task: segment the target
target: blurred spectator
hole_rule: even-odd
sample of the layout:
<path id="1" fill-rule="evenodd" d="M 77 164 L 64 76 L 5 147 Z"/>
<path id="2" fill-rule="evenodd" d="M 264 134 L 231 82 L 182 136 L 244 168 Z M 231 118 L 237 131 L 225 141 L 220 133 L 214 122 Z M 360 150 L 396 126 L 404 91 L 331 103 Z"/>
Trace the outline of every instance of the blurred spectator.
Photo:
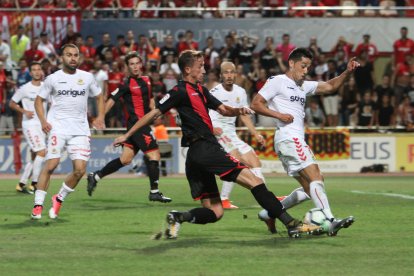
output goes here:
<path id="1" fill-rule="evenodd" d="M 247 36 L 243 36 L 240 40 L 236 47 L 236 64 L 241 64 L 243 67 L 243 71 L 246 75 L 248 73 L 252 63 L 253 56 L 253 52 L 256 47 L 258 42 L 258 38 L 249 37 Z"/>
<path id="2" fill-rule="evenodd" d="M 285 1 L 283 0 L 265 0 L 261 2 L 265 3 L 262 5 L 272 8 L 284 7 L 285 5 Z M 268 11 L 264 11 L 263 14 L 264 17 L 282 17 L 283 15 L 283 11 L 281 10 L 272 10 Z"/>
<path id="3" fill-rule="evenodd" d="M 149 42 L 152 48 L 152 51 L 148 53 L 147 58 L 148 56 L 149 70 L 152 71 L 156 71 L 158 72 L 160 68 L 160 63 L 161 57 L 160 52 L 160 48 L 158 45 L 157 38 L 154 36 L 150 38 Z"/>
<path id="4" fill-rule="evenodd" d="M 394 42 L 393 47 L 394 52 L 393 55 L 394 65 L 396 65 L 399 63 L 404 63 L 405 61 L 405 56 L 408 55 L 414 54 L 414 42 L 412 39 L 408 38 L 408 28 L 406 27 L 401 27 L 400 32 L 401 37 L 397 40 Z"/>
<path id="5" fill-rule="evenodd" d="M 73 1 L 67 0 L 55 0 L 55 4 L 54 2 L 56 8 L 61 9 L 74 9 L 75 7 L 73 3 L 71 2 Z M 41 7 L 40 4 L 39 6 Z"/>
<path id="6" fill-rule="evenodd" d="M 158 103 L 159 100 L 163 98 L 163 96 L 167 93 L 165 84 L 161 81 L 161 76 L 159 72 L 157 71 L 152 71 L 150 75 L 151 81 L 151 87 L 152 93 L 154 97 L 156 103 Z"/>
<path id="7" fill-rule="evenodd" d="M 219 5 L 220 0 L 203 0 L 202 2 L 202 6 L 206 8 L 218 8 L 218 3 Z M 219 11 L 204 11 L 203 14 L 203 18 L 209 18 L 216 17 L 214 18 L 220 17 Z"/>
<path id="8" fill-rule="evenodd" d="M 33 38 L 30 44 L 30 49 L 26 50 L 24 54 L 24 57 L 28 65 L 35 61 L 38 62 L 40 62 L 45 56 L 45 55 L 42 51 L 38 50 L 39 42 L 40 44 L 40 40 L 38 37 L 34 37 L 36 38 Z"/>
<path id="9" fill-rule="evenodd" d="M 97 84 L 101 89 L 102 93 L 102 95 L 107 95 L 108 91 L 108 71 L 104 70 L 103 63 L 101 60 L 97 59 L 98 60 L 95 60 L 93 69 L 91 71 L 94 77 Z M 93 117 L 93 118 L 97 116 L 97 112 L 96 101 L 92 100 L 93 101 L 88 101 L 88 114 Z"/>
<path id="10" fill-rule="evenodd" d="M 7 92 L 6 86 L 7 84 L 7 76 L 4 64 L 1 60 L 0 63 L 0 111 L 2 114 L 5 108 L 7 95 L 6 96 Z"/>
<path id="11" fill-rule="evenodd" d="M 76 40 L 77 37 L 82 35 L 79 32 L 75 32 L 74 26 L 72 23 L 68 23 L 66 26 L 66 35 L 61 42 L 59 49 L 59 51 L 61 47 L 66 44 L 74 44 Z"/>
<path id="12" fill-rule="evenodd" d="M 169 74 L 168 70 L 172 70 L 173 75 L 174 73 L 174 78 L 178 78 L 181 72 L 177 63 L 175 63 L 174 57 L 172 54 L 168 54 L 166 59 L 166 63 L 161 64 L 159 73 L 160 73 L 163 78 L 165 78 L 167 73 Z"/>
<path id="13" fill-rule="evenodd" d="M 147 8 L 156 8 L 160 6 L 160 2 L 157 0 L 142 0 L 144 1 L 139 1 L 137 5 L 137 10 L 135 14 L 135 17 L 142 18 L 158 18 L 158 10 L 144 10 Z"/>
<path id="14" fill-rule="evenodd" d="M 111 38 L 109 33 L 104 33 L 102 36 L 101 43 L 96 49 L 96 54 L 98 55 L 99 59 L 104 60 L 106 51 L 112 51 L 113 46 L 111 42 Z"/>
<path id="15" fill-rule="evenodd" d="M 338 115 L 339 95 L 338 97 L 339 91 L 334 91 L 336 92 L 326 95 L 324 95 L 322 99 L 323 101 L 323 105 L 327 119 L 327 126 L 337 126 L 339 118 Z M 322 80 L 326 82 L 338 76 L 335 60 L 331 59 L 327 61 L 328 70 L 322 75 Z"/>
<path id="16" fill-rule="evenodd" d="M 148 58 L 148 54 L 152 53 L 153 51 L 152 45 L 150 43 L 148 39 L 144 34 L 140 34 L 138 37 L 137 49 L 136 50 L 142 59 L 143 64 L 146 68 L 144 69 L 148 70 L 147 65 Z"/>
<path id="17" fill-rule="evenodd" d="M 165 85 L 167 91 L 171 90 L 176 84 L 177 86 L 178 81 L 177 80 L 176 74 L 173 69 L 167 69 L 163 75 L 163 76 L 162 80 Z"/>
<path id="18" fill-rule="evenodd" d="M 212 69 L 208 71 L 206 83 L 205 81 L 204 85 L 209 91 L 215 87 L 219 84 L 220 84 L 219 79 L 219 77 L 216 70 Z"/>
<path id="19" fill-rule="evenodd" d="M 184 41 L 179 42 L 178 47 L 178 54 L 185 50 L 198 50 L 199 48 L 199 47 L 198 43 L 193 40 L 193 33 L 191 30 L 187 30 L 185 33 L 183 40 Z"/>
<path id="20" fill-rule="evenodd" d="M 391 104 L 395 107 L 394 91 L 392 87 L 391 86 L 391 80 L 390 76 L 386 75 L 385 74 L 382 78 L 381 83 L 377 85 L 374 89 L 374 97 L 378 99 L 382 99 L 384 95 L 388 95 L 391 100 Z"/>
<path id="21" fill-rule="evenodd" d="M 236 54 L 236 50 L 235 41 L 232 35 L 230 34 L 228 34 L 225 38 L 225 44 L 220 49 L 219 53 L 222 60 L 226 60 L 234 62 L 235 60 Z"/>
<path id="22" fill-rule="evenodd" d="M 58 68 L 52 65 L 49 59 L 48 58 L 44 58 L 41 62 L 41 67 L 44 73 L 44 77 L 46 78 L 49 75 L 53 73 L 58 70 Z"/>
<path id="23" fill-rule="evenodd" d="M 2 40 L 2 29 L 0 26 L 0 62 L 3 62 L 4 66 L 4 67 L 6 70 L 10 70 L 12 69 L 11 50 L 9 44 Z"/>
<path id="24" fill-rule="evenodd" d="M 17 64 L 22 57 L 24 56 L 24 52 L 30 48 L 30 41 L 29 37 L 25 35 L 25 28 L 21 25 L 19 25 L 17 30 L 17 34 L 11 36 L 10 40 L 11 58 L 14 63 Z"/>
<path id="25" fill-rule="evenodd" d="M 338 39 L 337 43 L 332 47 L 331 52 L 332 55 L 336 55 L 338 51 L 342 50 L 344 52 L 345 56 L 345 61 L 347 62 L 351 56 L 352 55 L 352 51 L 354 44 L 347 41 L 346 40 L 344 36 L 340 36 Z"/>
<path id="26" fill-rule="evenodd" d="M 301 9 L 302 10 L 296 10 L 293 8 L 298 7 L 305 6 L 305 4 L 303 0 L 291 0 L 293 1 L 288 1 L 288 8 L 287 15 L 290 17 L 305 17 L 305 11 Z"/>
<path id="27" fill-rule="evenodd" d="M 392 77 L 392 82 L 394 85 L 395 105 L 398 106 L 401 102 L 405 91 L 410 84 L 410 75 L 414 73 L 414 65 L 413 58 L 412 54 L 406 54 L 404 57 L 404 62 L 400 63 L 397 63 L 397 64 Z"/>
<path id="28" fill-rule="evenodd" d="M 236 74 L 234 83 L 240 86 L 245 89 L 248 94 L 250 94 L 250 90 L 252 85 L 247 76 L 243 72 L 243 66 L 239 64 L 239 65 L 236 66 Z M 255 62 L 257 63 L 257 58 Z"/>
<path id="29" fill-rule="evenodd" d="M 112 70 L 108 74 L 108 90 L 105 96 L 105 99 L 109 98 L 111 93 L 115 91 L 123 82 L 125 74 L 119 70 L 119 65 L 117 62 L 113 62 L 112 66 Z M 106 116 L 106 126 L 110 128 L 122 127 L 122 101 L 115 101 L 113 106 L 108 112 Z"/>
<path id="30" fill-rule="evenodd" d="M 312 10 L 306 10 L 305 12 L 305 16 L 308 17 L 321 17 L 325 16 L 326 11 L 323 9 L 314 9 L 316 10 L 310 9 Z M 309 7 L 314 7 L 321 8 L 325 7 L 325 6 L 322 1 L 314 0 L 309 0 L 311 1 L 307 1 L 306 6 Z"/>
<path id="31" fill-rule="evenodd" d="M 345 58 L 345 52 L 342 50 L 338 50 L 335 56 L 335 59 L 337 63 L 337 71 L 339 75 L 347 69 L 347 62 Z"/>
<path id="32" fill-rule="evenodd" d="M 323 76 L 328 70 L 328 65 L 326 61 L 326 57 L 325 54 L 320 54 L 315 67 L 314 71 L 314 75 L 311 75 L 312 78 L 317 81 L 321 81 L 323 77 Z"/>
<path id="33" fill-rule="evenodd" d="M 47 32 L 42 32 L 40 35 L 40 42 L 37 49 L 43 52 L 45 56 L 53 55 L 57 55 L 56 51 L 53 44 L 49 41 Z"/>
<path id="34" fill-rule="evenodd" d="M 288 59 L 289 55 L 294 48 L 295 50 L 296 46 L 294 44 L 290 43 L 290 35 L 286 33 L 282 35 L 282 43 L 281 43 L 276 46 L 276 52 L 281 52 L 282 54 L 282 59 L 286 66 L 287 64 L 288 66 Z"/>
<path id="35" fill-rule="evenodd" d="M 14 0 L 1 0 L 0 3 L 0 8 L 8 9 L 15 8 L 16 8 L 16 1 Z"/>
<path id="36" fill-rule="evenodd" d="M 174 39 L 172 35 L 167 35 L 165 38 L 164 42 L 164 46 L 162 46 L 160 51 L 161 57 L 161 64 L 165 63 L 167 55 L 172 55 L 174 60 L 176 60 L 178 57 L 178 53 L 177 49 L 174 45 Z"/>
<path id="37" fill-rule="evenodd" d="M 135 36 L 133 31 L 132 30 L 128 30 L 127 32 L 126 39 L 126 44 L 129 48 L 128 47 L 128 52 L 131 51 L 136 51 L 138 47 L 137 43 L 135 41 Z"/>
<path id="38" fill-rule="evenodd" d="M 363 42 L 357 45 L 355 52 L 355 55 L 358 56 L 363 52 L 361 51 L 366 51 L 368 55 L 368 60 L 372 63 L 374 63 L 378 55 L 378 51 L 376 45 L 370 42 L 370 35 L 368 34 L 364 34 L 363 37 Z"/>
<path id="39" fill-rule="evenodd" d="M 94 59 L 96 55 L 96 48 L 94 46 L 94 39 L 92 35 L 88 35 L 86 38 L 85 47 L 86 45 L 85 57 L 88 58 Z"/>
<path id="40" fill-rule="evenodd" d="M 134 9 L 137 5 L 138 0 L 116 0 L 117 6 L 119 10 L 118 13 L 118 17 L 121 18 L 132 18 L 134 14 Z"/>
<path id="41" fill-rule="evenodd" d="M 408 96 L 410 99 L 410 104 L 413 108 L 414 106 L 414 75 L 411 75 L 410 80 L 410 84 L 408 88 L 406 90 L 404 94 Z"/>
<path id="42" fill-rule="evenodd" d="M 179 17 L 184 18 L 201 18 L 202 16 L 202 12 L 200 11 L 192 10 L 188 10 L 180 9 L 179 13 Z M 184 4 L 183 8 L 201 8 L 202 6 L 202 2 L 198 0 L 185 0 L 185 4 Z"/>
<path id="43" fill-rule="evenodd" d="M 359 6 L 379 6 L 379 0 L 359 0 Z"/>
<path id="44" fill-rule="evenodd" d="M 19 87 L 28 82 L 31 81 L 31 78 L 27 62 L 26 61 L 23 57 L 19 62 L 18 65 L 19 68 L 18 71 L 16 85 L 17 83 L 17 87 Z"/>
<path id="45" fill-rule="evenodd" d="M 242 12 L 242 17 L 245 18 L 260 18 L 262 17 L 264 13 L 262 10 L 264 6 L 267 6 L 266 0 L 242 0 L 240 3 L 240 7 L 259 8 L 257 9 L 249 9 L 245 11 Z"/>
<path id="46" fill-rule="evenodd" d="M 239 18 L 240 16 L 240 11 L 238 10 L 234 10 L 228 9 L 230 10 L 226 10 L 220 11 L 220 17 L 225 18 Z M 218 5 L 220 9 L 221 8 L 226 8 L 239 7 L 239 3 L 237 3 L 237 0 L 229 0 L 225 1 L 220 1 Z"/>
<path id="47" fill-rule="evenodd" d="M 395 124 L 395 112 L 394 108 L 391 103 L 391 99 L 389 95 L 385 94 L 379 99 L 379 100 L 377 116 L 377 126 L 394 126 Z"/>
<path id="48" fill-rule="evenodd" d="M 114 59 L 117 59 L 119 57 L 125 58 L 123 57 L 129 52 L 129 48 L 126 44 L 125 36 L 121 34 L 117 36 L 117 45 L 112 48 L 112 52 Z"/>
<path id="49" fill-rule="evenodd" d="M 305 110 L 305 114 L 306 125 L 309 127 L 321 127 L 325 126 L 325 116 L 322 109 L 320 107 L 317 99 L 313 98 L 310 101 L 309 105 Z"/>
<path id="50" fill-rule="evenodd" d="M 11 131 L 6 132 L 2 129 L 14 129 L 14 112 L 10 109 L 9 104 L 11 98 L 14 92 L 14 87 L 13 89 L 15 83 L 11 80 L 10 74 L 5 70 L 3 62 L 0 61 L 0 135 L 4 135 L 7 133 L 11 133 Z"/>
<path id="51" fill-rule="evenodd" d="M 26 9 L 34 9 L 38 2 L 37 0 L 16 0 L 16 5 L 17 9 L 23 8 Z"/>
<path id="52" fill-rule="evenodd" d="M 260 50 L 259 55 L 260 59 L 260 63 L 262 67 L 263 68 L 269 72 L 277 66 L 275 48 L 273 44 L 274 42 L 273 37 L 269 36 L 265 38 L 265 44 L 264 48 Z"/>
<path id="53" fill-rule="evenodd" d="M 353 115 L 360 101 L 360 95 L 355 83 L 355 79 L 352 75 L 346 83 L 340 88 L 340 96 L 341 100 L 340 115 L 340 125 L 347 126 L 356 126 L 356 116 Z"/>
<path id="54" fill-rule="evenodd" d="M 178 16 L 178 12 L 174 10 L 172 11 L 159 11 L 159 17 L 162 18 L 174 18 Z M 165 8 L 172 8 L 170 9 L 176 8 L 176 3 L 175 5 L 174 1 L 168 0 L 161 0 L 161 2 L 160 7 Z"/>
<path id="55" fill-rule="evenodd" d="M 203 50 L 204 56 L 204 63 L 205 69 L 207 72 L 211 69 L 215 59 L 216 58 L 219 56 L 218 52 L 215 47 L 213 38 L 210 35 L 206 40 L 206 46 Z"/>
<path id="56" fill-rule="evenodd" d="M 96 9 L 96 17 L 97 19 L 114 17 L 114 15 L 113 10 L 106 10 L 108 9 L 112 9 L 115 7 L 114 2 L 113 0 L 96 0 L 94 6 Z"/>
<path id="57" fill-rule="evenodd" d="M 358 57 L 358 61 L 361 65 L 354 71 L 354 75 L 356 83 L 358 89 L 362 94 L 366 91 L 372 91 L 375 82 L 374 75 L 374 69 L 373 65 L 368 59 L 368 52 L 366 51 L 362 51 Z"/>
<path id="58" fill-rule="evenodd" d="M 252 67 L 251 65 L 250 71 L 247 75 L 248 79 L 254 84 L 259 80 L 260 70 L 263 69 L 260 64 L 259 58 L 254 58 L 252 62 Z"/>
<path id="59" fill-rule="evenodd" d="M 410 99 L 408 96 L 404 96 L 401 103 L 398 106 L 398 116 L 399 124 L 406 127 L 411 128 L 413 127 L 414 109 L 410 104 Z"/>
<path id="60" fill-rule="evenodd" d="M 323 0 L 321 1 L 324 6 L 329 7 L 336 6 L 340 6 L 342 1 L 338 0 Z M 327 9 L 325 14 L 327 17 L 336 16 L 339 14 L 339 11 L 335 10 Z"/>
<path id="61" fill-rule="evenodd" d="M 316 65 L 316 61 L 318 58 L 323 52 L 322 50 L 317 43 L 317 38 L 313 36 L 313 37 L 310 38 L 308 49 L 313 55 L 313 60 L 312 58 L 313 65 Z"/>
<path id="62" fill-rule="evenodd" d="M 375 123 L 375 122 L 377 107 L 375 103 L 371 98 L 371 93 L 370 91 L 366 91 L 363 95 L 363 97 L 358 106 L 356 110 L 357 118 L 358 116 L 358 121 L 357 125 L 359 126 L 372 127 Z"/>
<path id="63" fill-rule="evenodd" d="M 82 12 L 82 17 L 85 18 L 92 18 L 94 15 L 93 10 L 92 12 L 93 8 L 95 1 L 96 0 L 76 0 L 77 5 L 80 9 Z"/>

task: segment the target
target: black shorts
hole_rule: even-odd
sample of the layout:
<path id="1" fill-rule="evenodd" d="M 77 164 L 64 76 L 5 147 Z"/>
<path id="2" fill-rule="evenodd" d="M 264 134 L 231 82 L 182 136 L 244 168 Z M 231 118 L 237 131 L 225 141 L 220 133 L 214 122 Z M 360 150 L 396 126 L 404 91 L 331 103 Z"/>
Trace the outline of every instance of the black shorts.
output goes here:
<path id="1" fill-rule="evenodd" d="M 192 197 L 195 199 L 210 198 L 219 197 L 219 192 L 215 176 L 216 175 L 220 176 L 221 179 L 227 181 L 235 181 L 242 169 L 247 168 L 246 166 L 226 152 L 223 149 L 218 142 L 201 139 L 191 144 L 187 153 L 186 164 L 186 175 L 190 185 Z"/>
<path id="2" fill-rule="evenodd" d="M 127 141 L 123 143 L 123 146 L 129 147 L 129 148 L 133 149 L 136 154 L 140 149 L 143 153 L 151 152 L 150 151 L 158 150 L 158 145 L 156 140 L 152 133 L 152 129 L 148 126 L 144 126 L 144 127 L 140 129 L 127 139 Z"/>

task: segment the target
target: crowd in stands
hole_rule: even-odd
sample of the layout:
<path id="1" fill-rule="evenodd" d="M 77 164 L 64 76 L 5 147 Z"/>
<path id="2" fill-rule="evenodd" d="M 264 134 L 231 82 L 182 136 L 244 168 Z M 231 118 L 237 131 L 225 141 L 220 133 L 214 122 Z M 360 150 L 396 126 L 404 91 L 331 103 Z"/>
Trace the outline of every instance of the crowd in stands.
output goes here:
<path id="1" fill-rule="evenodd" d="M 354 74 L 339 91 L 329 96 L 309 98 L 306 110 L 307 117 L 306 122 L 309 127 L 360 126 L 365 127 L 390 127 L 399 126 L 412 128 L 414 116 L 414 41 L 410 39 L 406 27 L 400 28 L 401 37 L 395 41 L 389 63 L 379 80 L 375 78 L 374 69 L 378 53 L 375 43 L 371 41 L 369 34 L 363 34 L 360 43 L 355 45 L 347 41 L 343 36 L 339 36 L 335 45 L 330 49 L 321 49 L 318 45 L 317 37 L 312 37 L 307 45 L 292 45 L 290 34 L 284 34 L 280 37 L 266 37 L 263 49 L 257 49 L 259 39 L 252 37 L 238 37 L 234 31 L 229 32 L 225 39 L 224 45 L 218 45 L 212 37 L 207 38 L 204 49 L 200 49 L 199 44 L 194 40 L 192 30 L 187 30 L 176 42 L 171 34 L 166 36 L 164 42 L 159 45 L 156 38 L 134 33 L 130 30 L 113 37 L 108 33 L 103 34 L 99 41 L 95 43 L 93 36 L 74 32 L 72 25 L 68 23 L 65 37 L 61 44 L 72 43 L 80 48 L 81 63 L 79 68 L 91 72 L 107 96 L 121 84 L 126 75 L 124 56 L 131 51 L 137 51 L 143 59 L 145 66 L 145 72 L 152 80 L 152 89 L 155 99 L 159 99 L 176 84 L 180 76 L 180 70 L 177 64 L 178 55 L 187 48 L 204 51 L 206 73 L 204 85 L 210 90 L 219 83 L 219 70 L 221 62 L 227 60 L 233 61 L 237 67 L 236 83 L 246 90 L 250 99 L 261 89 L 269 76 L 284 73 L 288 68 L 287 58 L 294 47 L 307 47 L 314 55 L 314 62 L 308 77 L 311 80 L 329 80 L 344 71 L 348 60 L 355 55 L 361 65 Z M 8 101 L 19 87 L 30 80 L 28 65 L 34 61 L 40 61 L 46 76 L 60 68 L 59 46 L 49 42 L 47 33 L 41 33 L 40 37 L 30 38 L 26 36 L 24 27 L 19 27 L 16 34 L 12 35 L 9 41 L 0 41 L 0 129 L 17 127 L 20 121 L 8 106 Z M 121 127 L 125 125 L 122 103 L 117 103 L 106 117 L 107 128 Z M 256 115 L 255 120 L 257 126 L 274 127 L 274 121 Z M 165 126 L 176 126 L 174 110 L 163 118 Z M 91 117 L 96 116 L 96 108 L 91 100 L 89 111 Z"/>
<path id="2" fill-rule="evenodd" d="M 232 18 L 284 17 L 318 17 L 341 16 L 414 16 L 414 10 L 403 8 L 414 6 L 414 0 L 398 0 L 394 1 L 386 0 L 275 0 L 182 0 L 175 1 L 164 0 L 0 0 L 0 8 L 15 9 L 34 9 L 39 8 L 45 10 L 61 9 L 82 10 L 84 18 L 106 18 L 110 17 L 123 18 L 177 18 Z M 347 7 L 348 9 L 330 9 L 335 6 Z M 166 8 L 163 10 L 151 10 L 151 9 Z M 349 9 L 349 7 L 355 7 L 358 9 Z M 305 7 L 305 9 L 298 9 L 298 7 Z M 319 9 L 308 9 L 315 7 Z"/>

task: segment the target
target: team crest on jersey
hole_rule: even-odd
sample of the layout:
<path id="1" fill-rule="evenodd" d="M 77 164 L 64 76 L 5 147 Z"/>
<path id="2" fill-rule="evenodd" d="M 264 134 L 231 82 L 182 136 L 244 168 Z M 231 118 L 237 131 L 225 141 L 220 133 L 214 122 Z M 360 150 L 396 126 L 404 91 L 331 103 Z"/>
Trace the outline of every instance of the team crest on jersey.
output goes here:
<path id="1" fill-rule="evenodd" d="M 236 99 L 236 103 L 240 103 L 240 98 L 238 96 Z"/>
<path id="2" fill-rule="evenodd" d="M 83 85 L 84 83 L 85 82 L 81 79 L 80 78 L 77 82 L 78 85 Z"/>

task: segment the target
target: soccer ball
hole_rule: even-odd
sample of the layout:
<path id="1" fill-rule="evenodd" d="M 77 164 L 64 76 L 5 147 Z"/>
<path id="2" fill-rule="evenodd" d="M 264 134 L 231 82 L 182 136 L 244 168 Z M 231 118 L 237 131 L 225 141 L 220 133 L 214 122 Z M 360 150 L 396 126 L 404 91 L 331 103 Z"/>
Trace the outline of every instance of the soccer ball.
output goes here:
<path id="1" fill-rule="evenodd" d="M 321 226 L 324 232 L 328 232 L 329 231 L 330 223 L 322 209 L 316 208 L 314 208 L 310 210 L 305 214 L 304 221 L 305 223 L 313 225 Z"/>

